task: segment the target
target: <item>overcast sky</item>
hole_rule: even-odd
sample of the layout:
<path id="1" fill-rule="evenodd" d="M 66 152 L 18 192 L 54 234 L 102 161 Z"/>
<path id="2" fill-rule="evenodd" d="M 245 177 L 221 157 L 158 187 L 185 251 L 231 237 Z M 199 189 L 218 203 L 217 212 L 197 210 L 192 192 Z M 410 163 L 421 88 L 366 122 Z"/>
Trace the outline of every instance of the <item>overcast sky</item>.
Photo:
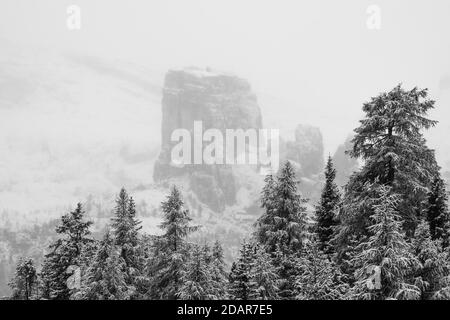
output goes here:
<path id="1" fill-rule="evenodd" d="M 53 54 L 77 52 L 107 60 L 117 59 L 147 66 L 162 72 L 154 81 L 162 86 L 164 72 L 170 68 L 188 66 L 209 67 L 234 73 L 249 80 L 260 100 L 265 125 L 274 128 L 293 128 L 298 122 L 321 126 L 327 152 L 332 152 L 359 123 L 362 103 L 382 91 L 389 90 L 400 82 L 408 89 L 414 86 L 430 89 L 430 96 L 437 101 L 437 110 L 432 116 L 441 122 L 430 141 L 431 146 L 437 148 L 440 164 L 450 169 L 450 139 L 441 138 L 450 135 L 450 0 L 372 0 L 285 1 L 243 0 L 120 0 L 0 0 L 0 101 L 17 102 L 18 108 L 29 88 L 27 68 L 34 76 L 33 81 L 39 85 L 27 103 L 32 107 L 35 98 L 40 108 L 33 116 L 33 109 L 0 109 L 0 140 L 13 141 L 8 138 L 26 131 L 30 134 L 24 139 L 36 138 L 45 131 L 65 147 L 70 148 L 69 139 L 113 140 L 118 135 L 116 121 L 125 117 L 120 111 L 109 117 L 105 113 L 114 113 L 103 104 L 108 98 L 114 107 L 129 106 L 134 100 L 134 116 L 127 120 L 135 135 L 139 135 L 150 126 L 159 133 L 160 118 L 150 123 L 160 113 L 160 100 L 149 101 L 150 97 L 141 92 L 138 100 L 117 91 L 111 94 L 111 82 L 88 75 L 82 69 L 76 70 L 63 64 L 48 69 L 33 65 L 33 52 L 18 59 L 14 50 L 6 51 L 6 44 L 50 52 L 47 63 L 53 64 Z M 34 168 L 36 161 L 27 152 L 33 149 L 25 142 L 22 154 L 16 145 L 10 146 L 11 155 L 0 163 L 0 180 L 6 181 L 3 188 L 10 189 L 22 178 L 23 192 L 27 193 L 31 178 L 40 191 L 47 176 L 30 178 L 39 171 Z M 56 96 L 64 86 L 80 108 L 89 107 L 87 113 L 65 115 L 47 110 L 47 115 L 53 116 L 52 121 L 38 126 L 48 101 L 41 97 L 49 94 L 41 88 L 57 91 L 48 103 L 66 105 L 65 95 Z M 72 31 L 67 28 L 67 7 L 77 5 L 81 10 L 81 30 Z M 367 27 L 368 7 L 376 4 L 381 11 L 380 30 L 372 30 Z M 62 158 L 60 166 L 52 177 L 78 172 Z M 80 123 L 94 130 L 79 138 L 73 128 Z M 90 149 L 99 153 L 89 158 L 89 165 L 101 156 L 103 148 Z M 128 91 L 142 90 L 146 85 L 134 88 L 131 82 Z M 155 114 L 145 111 L 151 107 L 158 110 Z M 145 137 L 138 147 L 149 144 Z M 122 169 L 122 163 L 117 163 L 117 173 Z M 61 190 L 60 185 L 52 185 L 53 190 Z M 61 153 L 67 155 L 67 150 L 60 147 Z M 135 176 L 145 176 L 137 170 Z M 53 131 L 59 124 L 60 132 Z M 47 61 L 46 55 L 38 61 Z M 47 70 L 54 72 L 47 76 Z M 77 88 L 74 84 L 82 82 Z"/>
<path id="2" fill-rule="evenodd" d="M 323 125 L 340 118 L 345 129 L 334 128 L 340 140 L 360 116 L 360 104 L 368 98 L 401 82 L 408 86 L 416 85 L 430 88 L 435 98 L 439 95 L 439 83 L 450 75 L 450 2 L 446 0 L 363 1 L 359 0 L 321 1 L 202 0 L 126 1 L 98 0 L 39 0 L 2 0 L 0 6 L 0 37 L 19 43 L 35 45 L 60 50 L 74 50 L 103 57 L 119 58 L 167 69 L 180 66 L 207 66 L 233 72 L 250 80 L 255 90 L 283 99 L 295 110 L 303 110 L 295 121 Z M 73 3 L 81 8 L 81 31 L 69 31 L 66 26 L 66 9 Z M 376 4 L 381 10 L 381 30 L 369 30 L 366 25 L 368 6 Z M 329 140 L 335 139 L 328 131 Z"/>

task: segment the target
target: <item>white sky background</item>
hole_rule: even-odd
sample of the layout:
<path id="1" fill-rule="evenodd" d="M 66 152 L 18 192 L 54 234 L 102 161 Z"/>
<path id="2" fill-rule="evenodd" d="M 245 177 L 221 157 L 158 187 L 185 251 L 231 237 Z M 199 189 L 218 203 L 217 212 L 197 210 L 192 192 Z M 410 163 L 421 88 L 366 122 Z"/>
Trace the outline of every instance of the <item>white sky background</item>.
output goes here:
<path id="1" fill-rule="evenodd" d="M 0 38 L 14 43 L 57 52 L 80 52 L 106 59 L 120 59 L 165 70 L 175 67 L 190 66 L 210 67 L 234 73 L 249 80 L 261 101 L 265 126 L 276 128 L 293 128 L 298 122 L 320 126 L 323 133 L 327 152 L 332 152 L 356 126 L 361 116 L 362 103 L 382 91 L 389 90 L 401 81 L 408 88 L 416 86 L 429 88 L 431 97 L 438 101 L 435 115 L 441 122 L 440 135 L 450 135 L 450 1 L 446 0 L 375 0 L 310 1 L 214 0 L 135 0 L 131 1 L 95 0 L 0 0 Z M 73 3 L 81 8 L 82 29 L 78 31 L 69 31 L 66 26 L 66 9 Z M 381 8 L 381 30 L 369 30 L 366 25 L 368 6 L 374 4 Z M 431 141 L 441 154 L 445 154 L 450 145 L 438 138 Z M 272 103 L 263 104 L 263 97 L 271 97 Z"/>
<path id="2" fill-rule="evenodd" d="M 430 88 L 436 99 L 438 84 L 442 77 L 450 73 L 450 2 L 445 0 L 393 1 L 283 1 L 199 0 L 129 1 L 94 0 L 80 1 L 32 0 L 2 0 L 0 7 L 0 36 L 16 42 L 63 50 L 75 50 L 103 57 L 117 57 L 166 69 L 176 66 L 207 66 L 233 72 L 250 80 L 256 91 L 275 96 L 288 102 L 292 111 L 299 110 L 295 123 L 306 122 L 322 126 L 340 118 L 345 129 L 333 128 L 334 134 L 324 128 L 328 147 L 342 139 L 360 116 L 360 104 L 370 97 L 401 82 L 408 86 L 416 85 Z M 66 7 L 71 4 L 79 5 L 82 11 L 82 30 L 69 32 L 66 26 Z M 373 3 L 382 9 L 381 31 L 370 30 L 366 27 L 367 7 Z M 265 123 L 271 124 L 266 114 Z"/>

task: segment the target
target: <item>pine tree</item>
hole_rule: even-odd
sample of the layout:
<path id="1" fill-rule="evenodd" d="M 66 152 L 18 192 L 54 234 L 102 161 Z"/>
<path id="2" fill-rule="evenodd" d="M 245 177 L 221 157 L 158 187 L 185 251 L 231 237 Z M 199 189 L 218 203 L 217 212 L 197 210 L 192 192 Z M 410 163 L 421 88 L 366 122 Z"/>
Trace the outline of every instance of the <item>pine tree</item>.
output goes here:
<path id="1" fill-rule="evenodd" d="M 217 269 L 219 273 L 225 275 L 225 265 L 223 248 L 219 241 L 217 240 L 216 240 L 212 248 L 212 253 L 211 255 L 212 263 L 217 262 Z"/>
<path id="2" fill-rule="evenodd" d="M 134 286 L 136 278 L 140 277 L 143 270 L 143 263 L 141 255 L 140 257 L 139 238 L 139 231 L 141 228 L 141 222 L 136 217 L 136 213 L 135 204 L 133 198 L 129 196 L 124 188 L 122 188 L 116 200 L 115 215 L 112 221 L 112 226 L 116 245 L 120 248 L 122 257 L 125 262 L 127 277 L 127 283 Z"/>
<path id="3" fill-rule="evenodd" d="M 182 273 L 181 282 L 182 284 L 177 295 L 180 299 L 187 300 L 206 300 L 217 299 L 214 290 L 210 267 L 207 261 L 208 257 L 204 249 L 194 245 L 190 259 Z"/>
<path id="4" fill-rule="evenodd" d="M 12 299 L 17 300 L 29 300 L 36 297 L 37 281 L 37 273 L 32 259 L 20 258 L 17 264 L 15 274 L 9 285 L 12 290 Z"/>
<path id="5" fill-rule="evenodd" d="M 261 193 L 261 207 L 265 210 L 261 216 L 256 223 L 256 228 L 255 235 L 259 242 L 269 247 L 273 240 L 270 236 L 271 229 L 272 229 L 275 223 L 274 219 L 276 215 L 275 209 L 276 207 L 276 181 L 272 174 L 268 174 L 264 180 L 265 184 Z"/>
<path id="6" fill-rule="evenodd" d="M 81 267 L 83 263 L 82 259 L 84 250 L 92 245 L 93 239 L 90 238 L 90 227 L 93 222 L 84 220 L 84 212 L 79 202 L 76 209 L 68 214 L 61 217 L 61 224 L 56 227 L 56 231 L 61 237 L 49 246 L 49 253 L 46 254 L 40 276 L 43 298 L 48 299 L 69 299 L 71 294 L 70 290 L 67 286 L 67 279 L 71 276 L 68 272 L 69 266 L 76 266 Z"/>
<path id="7" fill-rule="evenodd" d="M 255 259 L 255 252 L 254 247 L 251 243 L 244 241 L 241 247 L 239 257 L 237 261 L 233 266 L 229 277 L 230 281 L 229 288 L 229 295 L 231 299 L 236 300 L 248 300 L 255 296 L 257 293 L 252 271 Z"/>
<path id="8" fill-rule="evenodd" d="M 271 256 L 276 267 L 280 278 L 280 296 L 284 298 L 294 298 L 296 294 L 294 286 L 297 273 L 296 267 L 294 262 L 301 249 L 303 242 L 307 235 L 307 231 L 306 208 L 303 206 L 306 200 L 302 198 L 298 191 L 294 168 L 288 160 L 283 167 L 276 180 L 269 176 L 266 179 L 266 185 L 263 191 L 261 202 L 265 211 L 256 224 L 256 230 L 255 234 L 259 242 Z"/>
<path id="9" fill-rule="evenodd" d="M 213 283 L 214 295 L 219 299 L 225 299 L 227 296 L 227 288 L 228 282 L 227 275 L 225 269 L 225 263 L 224 258 L 223 249 L 219 241 L 216 240 L 214 244 L 212 249 L 211 260 L 211 275 Z"/>
<path id="10" fill-rule="evenodd" d="M 237 272 L 237 262 L 235 261 L 233 261 L 231 266 L 230 273 L 228 275 L 229 288 L 231 288 L 231 285 L 234 281 L 235 276 Z"/>
<path id="11" fill-rule="evenodd" d="M 306 242 L 302 255 L 298 260 L 300 272 L 296 279 L 296 286 L 298 293 L 297 299 L 304 300 L 336 300 L 344 298 L 348 290 L 348 285 L 344 282 L 344 278 L 338 266 L 334 264 L 325 253 L 322 252 L 319 247 L 320 245 L 313 239 Z"/>
<path id="12" fill-rule="evenodd" d="M 189 245 L 186 240 L 189 234 L 197 230 L 199 226 L 190 226 L 191 217 L 189 215 L 189 211 L 184 209 L 184 204 L 180 193 L 176 187 L 173 187 L 170 194 L 162 204 L 162 210 L 164 215 L 162 224 L 160 226 L 164 233 L 156 243 L 154 253 L 156 258 L 152 260 L 152 264 L 147 268 L 152 277 L 152 287 L 149 293 L 151 297 L 156 297 L 162 299 L 176 299 L 182 284 L 181 281 L 182 271 L 187 260 L 189 252 Z"/>
<path id="13" fill-rule="evenodd" d="M 307 200 L 302 198 L 298 191 L 297 181 L 295 175 L 295 171 L 289 160 L 282 169 L 277 181 L 276 196 L 276 205 L 275 209 L 277 217 L 274 228 L 268 233 L 271 233 L 274 239 L 277 239 L 276 243 L 279 243 L 281 248 L 288 248 L 294 250 L 301 248 L 302 242 L 306 235 L 306 209 L 303 205 Z"/>
<path id="14" fill-rule="evenodd" d="M 388 187 L 382 186 L 378 186 L 379 196 L 373 206 L 374 214 L 371 216 L 373 223 L 369 228 L 370 236 L 367 240 L 361 243 L 357 248 L 360 253 L 355 257 L 354 262 L 358 267 L 356 271 L 356 276 L 357 280 L 355 289 L 356 297 L 359 298 L 372 300 L 387 299 L 418 299 L 420 296 L 420 291 L 418 287 L 411 283 L 412 273 L 419 265 L 417 259 L 412 255 L 410 245 L 406 242 L 404 233 L 402 231 L 401 220 L 396 208 L 399 202 L 399 196 L 392 193 Z"/>
<path id="15" fill-rule="evenodd" d="M 449 239 L 450 217 L 447 203 L 448 197 L 445 186 L 445 183 L 438 175 L 434 180 L 429 193 L 428 194 L 427 211 L 426 209 L 427 218 L 429 225 L 431 237 L 433 240 L 438 239 L 442 239 L 444 242 L 444 246 L 447 246 Z"/>
<path id="16" fill-rule="evenodd" d="M 363 242 L 368 238 L 364 238 L 360 239 L 358 236 L 354 235 L 348 238 L 345 244 L 345 247 L 341 247 L 337 255 L 334 256 L 334 259 L 339 267 L 339 269 L 342 273 L 343 276 L 342 279 L 344 283 L 351 287 L 353 286 L 356 280 L 355 277 L 356 267 L 355 263 L 355 258 L 358 254 L 357 250 L 359 242 Z"/>
<path id="17" fill-rule="evenodd" d="M 337 217 L 340 200 L 340 194 L 337 186 L 334 181 L 336 176 L 336 171 L 333 166 L 331 155 L 328 159 L 325 171 L 325 185 L 322 191 L 320 202 L 319 206 L 316 207 L 316 219 L 317 221 L 316 230 L 320 244 L 320 250 L 329 253 L 331 252 L 333 247 L 330 241 L 334 232 L 334 228 L 337 224 Z"/>
<path id="18" fill-rule="evenodd" d="M 262 207 L 266 210 L 256 223 L 257 228 L 256 232 L 259 242 L 265 246 L 269 252 L 273 252 L 279 248 L 286 250 L 296 250 L 300 248 L 306 232 L 306 208 L 302 205 L 307 201 L 302 198 L 298 192 L 297 181 L 295 175 L 295 171 L 291 163 L 288 160 L 283 167 L 276 181 L 275 181 L 271 175 L 267 176 L 265 180 L 266 182 L 261 199 Z"/>
<path id="19" fill-rule="evenodd" d="M 78 203 L 76 209 L 68 214 L 62 216 L 60 225 L 56 227 L 56 233 L 64 236 L 74 253 L 74 258 L 78 258 L 81 254 L 84 247 L 89 244 L 93 241 L 90 236 L 91 232 L 89 228 L 92 224 L 92 221 L 85 221 L 84 218 L 85 213 L 82 207 L 81 203 Z"/>
<path id="20" fill-rule="evenodd" d="M 239 300 L 258 300 L 279 299 L 278 292 L 279 277 L 276 268 L 272 263 L 272 259 L 269 253 L 260 245 L 244 241 L 240 250 L 240 254 L 238 260 L 233 264 L 229 278 L 229 295 L 232 299 Z"/>
<path id="21" fill-rule="evenodd" d="M 421 290 L 421 294 L 420 298 L 424 300 L 433 299 L 446 299 L 450 298 L 450 285 L 449 281 L 450 271 L 450 266 L 448 263 L 447 254 L 442 249 L 441 241 L 431 239 L 429 227 L 426 222 L 421 222 L 415 232 L 415 236 L 412 242 L 413 253 L 414 253 L 420 263 L 420 267 L 415 271 L 415 285 Z"/>
<path id="22" fill-rule="evenodd" d="M 251 269 L 252 277 L 252 281 L 255 287 L 254 293 L 250 297 L 251 299 L 262 300 L 272 300 L 280 298 L 278 294 L 279 288 L 279 277 L 277 271 L 272 262 L 272 258 L 266 251 L 263 247 L 257 245 L 255 249 L 255 256 L 252 271 Z"/>
<path id="23" fill-rule="evenodd" d="M 84 285 L 81 294 L 81 299 L 94 300 L 127 300 L 130 296 L 130 290 L 126 283 L 125 262 L 120 253 L 120 249 L 115 245 L 114 241 L 108 229 L 100 243 L 99 247 L 83 281 Z"/>
<path id="24" fill-rule="evenodd" d="M 427 191 L 438 169 L 433 150 L 428 148 L 421 130 L 432 128 L 437 122 L 426 118 L 428 111 L 434 108 L 434 101 L 427 99 L 427 90 L 421 90 L 417 88 L 407 91 L 399 85 L 389 92 L 380 94 L 363 105 L 363 110 L 366 115 L 364 119 L 360 121 L 361 125 L 355 129 L 355 135 L 353 139 L 353 148 L 350 152 L 351 157 L 363 159 L 364 165 L 360 171 L 354 174 L 347 185 L 344 205 L 343 226 L 351 225 L 351 228 L 343 228 L 351 234 L 366 234 L 370 221 L 369 217 L 373 214 L 370 200 L 373 195 L 365 187 L 377 183 L 390 187 L 394 193 L 399 195 L 398 211 L 404 222 L 403 227 L 410 237 L 417 224 L 422 210 Z"/>
<path id="25" fill-rule="evenodd" d="M 202 246 L 202 250 L 203 254 L 206 264 L 210 264 L 212 260 L 211 248 L 208 243 L 206 243 Z"/>

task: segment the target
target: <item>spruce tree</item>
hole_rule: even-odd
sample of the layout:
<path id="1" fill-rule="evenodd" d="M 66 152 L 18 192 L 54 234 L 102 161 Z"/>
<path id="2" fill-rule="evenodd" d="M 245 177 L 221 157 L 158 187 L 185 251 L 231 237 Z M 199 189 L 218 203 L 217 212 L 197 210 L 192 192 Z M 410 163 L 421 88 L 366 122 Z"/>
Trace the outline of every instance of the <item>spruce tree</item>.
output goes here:
<path id="1" fill-rule="evenodd" d="M 231 299 L 240 300 L 259 300 L 278 299 L 279 286 L 279 276 L 275 267 L 272 263 L 272 259 L 263 246 L 250 242 L 244 241 L 240 250 L 240 254 L 238 260 L 233 264 L 229 278 L 229 295 Z"/>
<path id="2" fill-rule="evenodd" d="M 227 296 L 227 287 L 228 283 L 227 274 L 225 270 L 225 265 L 223 249 L 219 241 L 217 239 L 214 244 L 212 249 L 211 260 L 210 267 L 211 265 L 211 275 L 213 283 L 214 295 L 219 299 L 225 299 Z"/>
<path id="3" fill-rule="evenodd" d="M 90 228 L 93 222 L 91 221 L 85 221 L 84 217 L 85 213 L 82 207 L 81 203 L 78 203 L 76 209 L 68 214 L 62 216 L 61 220 L 61 224 L 56 227 L 56 233 L 62 235 L 67 242 L 67 244 L 73 252 L 74 256 L 74 259 L 78 258 L 81 254 L 85 246 L 92 243 L 93 239 L 90 237 L 91 233 Z"/>
<path id="4" fill-rule="evenodd" d="M 29 300 L 37 297 L 37 273 L 32 259 L 20 258 L 17 264 L 15 273 L 14 277 L 9 284 L 12 291 L 12 300 Z"/>
<path id="5" fill-rule="evenodd" d="M 428 194 L 428 200 L 427 204 L 426 217 L 428 221 L 430 230 L 431 237 L 433 240 L 438 239 L 442 239 L 444 243 L 444 246 L 447 246 L 449 239 L 450 217 L 448 207 L 448 197 L 445 186 L 445 183 L 438 175 L 434 180 L 432 184 L 431 189 Z"/>
<path id="6" fill-rule="evenodd" d="M 297 250 L 301 248 L 302 242 L 306 236 L 306 229 L 307 225 L 306 220 L 306 209 L 304 206 L 307 200 L 302 198 L 298 190 L 298 181 L 296 180 L 295 171 L 291 163 L 287 161 L 282 169 L 277 181 L 277 185 L 275 194 L 276 200 L 276 205 L 275 209 L 276 213 L 275 225 L 269 232 L 270 238 L 275 239 L 275 244 L 280 244 L 279 248 L 285 248 L 291 250 Z"/>
<path id="7" fill-rule="evenodd" d="M 231 284 L 234 282 L 234 278 L 236 274 L 237 270 L 237 261 L 233 261 L 231 266 L 230 273 L 228 275 L 229 288 L 231 288 Z"/>
<path id="8" fill-rule="evenodd" d="M 212 260 L 211 248 L 209 244 L 207 243 L 206 243 L 202 246 L 202 250 L 203 254 L 206 264 L 210 264 Z"/>
<path id="9" fill-rule="evenodd" d="M 308 233 L 307 229 L 306 210 L 304 206 L 306 200 L 302 198 L 298 191 L 297 181 L 295 175 L 295 171 L 291 163 L 288 160 L 283 167 L 275 180 L 270 175 L 266 179 L 266 184 L 262 194 L 262 206 L 265 210 L 256 223 L 256 230 L 255 234 L 259 242 L 271 256 L 276 267 L 280 278 L 280 297 L 290 299 L 295 298 L 295 280 L 297 273 L 295 261 L 302 247 L 302 244 Z"/>
<path id="10" fill-rule="evenodd" d="M 136 213 L 135 204 L 133 198 L 129 196 L 124 188 L 122 188 L 116 200 L 115 212 L 112 221 L 112 228 L 114 233 L 115 243 L 120 249 L 122 258 L 125 262 L 125 266 L 127 274 L 127 283 L 131 285 L 135 285 L 136 279 L 141 276 L 143 269 L 143 263 L 139 246 L 139 231 L 141 228 L 141 222 L 136 217 Z"/>
<path id="11" fill-rule="evenodd" d="M 366 178 L 373 179 L 378 178 L 381 184 L 386 184 L 393 187 L 400 183 L 404 187 L 414 187 L 424 190 L 426 185 L 430 183 L 436 168 L 434 153 L 426 147 L 422 132 L 423 129 L 428 129 L 436 125 L 437 121 L 426 119 L 427 112 L 434 108 L 434 101 L 427 99 L 427 90 L 421 90 L 417 88 L 407 91 L 399 85 L 387 93 L 383 93 L 364 104 L 363 110 L 366 114 L 366 118 L 360 121 L 361 125 L 355 131 L 355 136 L 352 141 L 354 145 L 350 154 L 354 157 L 360 157 L 366 161 L 365 170 L 369 176 Z"/>
<path id="12" fill-rule="evenodd" d="M 343 275 L 343 280 L 348 286 L 352 287 L 356 281 L 355 274 L 357 267 L 354 260 L 358 253 L 357 249 L 360 242 L 362 242 L 367 238 L 361 238 L 356 235 L 353 235 L 348 238 L 345 244 L 345 247 L 341 247 L 337 255 L 334 255 L 333 259 L 334 259 L 339 268 Z"/>
<path id="13" fill-rule="evenodd" d="M 332 251 L 332 245 L 330 241 L 334 232 L 334 228 L 337 224 L 337 217 L 340 200 L 340 194 L 337 186 L 334 181 L 336 176 L 336 170 L 334 169 L 331 155 L 328 159 L 325 170 L 325 184 L 322 191 L 320 203 L 316 208 L 316 231 L 320 244 L 320 250 L 329 253 Z"/>
<path id="14" fill-rule="evenodd" d="M 241 247 L 239 257 L 237 261 L 233 266 L 229 277 L 230 281 L 229 288 L 229 295 L 231 299 L 236 300 L 249 300 L 257 294 L 256 289 L 257 289 L 253 278 L 253 267 L 255 260 L 255 251 L 254 246 L 250 242 L 244 241 Z"/>
<path id="15" fill-rule="evenodd" d="M 125 262 L 121 255 L 120 250 L 115 244 L 109 230 L 107 230 L 102 240 L 84 279 L 83 288 L 80 295 L 82 299 L 93 300 L 125 300 L 129 298 L 131 293 L 126 283 Z"/>
<path id="16" fill-rule="evenodd" d="M 325 253 L 320 250 L 320 244 L 313 239 L 307 241 L 304 247 L 302 256 L 298 260 L 300 272 L 296 279 L 296 287 L 298 292 L 297 299 L 304 300 L 334 300 L 343 299 L 347 293 L 348 289 L 348 285 L 344 282 L 344 277 L 339 268 Z"/>
<path id="17" fill-rule="evenodd" d="M 209 300 L 219 298 L 215 295 L 214 288 L 214 284 L 211 273 L 210 266 L 207 261 L 208 257 L 206 252 L 198 246 L 194 246 L 191 253 L 189 260 L 185 268 L 182 272 L 181 282 L 182 284 L 177 295 L 180 299 L 187 300 Z"/>
<path id="18" fill-rule="evenodd" d="M 71 292 L 67 285 L 67 281 L 70 276 L 67 269 L 71 266 L 75 266 L 82 267 L 84 262 L 83 259 L 83 252 L 92 245 L 93 240 L 90 236 L 90 231 L 91 221 L 85 221 L 84 216 L 84 212 L 79 202 L 76 209 L 68 214 L 62 216 L 60 225 L 56 226 L 56 232 L 61 237 L 49 246 L 49 251 L 45 256 L 40 276 L 41 276 L 40 282 L 42 287 L 43 298 L 48 299 L 69 299 Z"/>
<path id="19" fill-rule="evenodd" d="M 450 285 L 449 281 L 450 271 L 450 266 L 448 263 L 448 254 L 442 248 L 442 240 L 432 240 L 428 224 L 424 222 L 422 222 L 415 231 L 415 235 L 412 242 L 412 249 L 420 264 L 419 268 L 415 272 L 415 283 L 421 291 L 421 296 L 419 297 L 423 300 L 434 299 L 446 299 L 450 298 Z"/>
<path id="20" fill-rule="evenodd" d="M 152 265 L 147 268 L 152 277 L 152 286 L 149 293 L 150 296 L 162 299 L 177 299 L 178 294 L 182 284 L 181 282 L 182 272 L 188 257 L 190 246 L 186 239 L 188 235 L 197 230 L 199 226 L 190 226 L 191 218 L 189 215 L 189 211 L 184 208 L 184 204 L 179 190 L 175 187 L 173 187 L 170 194 L 162 204 L 163 217 L 163 221 L 159 227 L 165 232 L 155 243 L 156 247 L 154 251 L 155 257 L 152 261 Z"/>
<path id="21" fill-rule="evenodd" d="M 373 191 L 367 187 L 377 183 L 390 187 L 392 192 L 399 195 L 399 202 L 397 206 L 398 213 L 404 221 L 403 226 L 408 236 L 411 236 L 420 219 L 423 210 L 427 192 L 438 169 L 433 150 L 429 149 L 423 136 L 423 131 L 435 126 L 437 122 L 427 118 L 427 113 L 434 108 L 434 101 L 427 99 L 427 91 L 416 88 L 408 91 L 399 85 L 387 93 L 382 93 L 363 105 L 365 116 L 360 122 L 360 126 L 354 130 L 353 147 L 349 154 L 353 157 L 363 160 L 364 164 L 360 171 L 353 174 L 347 186 L 344 201 L 343 212 L 340 216 L 341 222 L 339 240 L 346 241 L 350 235 L 366 236 L 371 222 L 369 217 L 373 214 L 371 202 L 374 196 Z"/>
<path id="22" fill-rule="evenodd" d="M 356 276 L 357 280 L 355 288 L 356 298 L 361 299 L 375 300 L 394 299 L 418 299 L 420 296 L 420 289 L 412 283 L 412 276 L 414 271 L 419 265 L 417 259 L 412 255 L 409 243 L 405 240 L 405 236 L 402 230 L 401 219 L 396 208 L 399 202 L 399 196 L 392 193 L 389 188 L 382 185 L 377 187 L 379 195 L 373 206 L 374 213 L 371 217 L 373 223 L 369 228 L 370 235 L 368 239 L 360 244 L 357 249 L 360 253 L 354 258 L 354 264 L 359 267 L 356 271 Z"/>
<path id="23" fill-rule="evenodd" d="M 290 251 L 299 249 L 306 233 L 306 209 L 303 204 L 307 201 L 300 196 L 295 175 L 295 171 L 291 163 L 287 160 L 276 180 L 270 175 L 265 178 L 266 183 L 261 198 L 262 206 L 265 211 L 256 224 L 257 229 L 256 232 L 259 242 L 266 247 L 269 252 L 273 252 L 279 249 Z"/>
<path id="24" fill-rule="evenodd" d="M 262 246 L 257 245 L 255 249 L 255 255 L 254 260 L 253 267 L 251 271 L 252 277 L 252 281 L 254 284 L 255 289 L 249 298 L 257 300 L 273 300 L 279 298 L 279 277 L 276 269 L 272 261 L 271 257 Z"/>
<path id="25" fill-rule="evenodd" d="M 261 206 L 264 210 L 263 214 L 259 218 L 256 223 L 256 228 L 255 235 L 259 242 L 260 243 L 268 246 L 272 245 L 273 240 L 270 233 L 275 223 L 274 219 L 276 215 L 276 181 L 272 174 L 268 174 L 264 180 L 265 184 L 261 193 Z"/>
<path id="26" fill-rule="evenodd" d="M 211 259 L 212 259 L 212 263 L 217 262 L 217 270 L 222 274 L 226 274 L 224 270 L 225 269 L 225 265 L 223 248 L 221 244 L 218 240 L 216 240 L 212 248 Z"/>

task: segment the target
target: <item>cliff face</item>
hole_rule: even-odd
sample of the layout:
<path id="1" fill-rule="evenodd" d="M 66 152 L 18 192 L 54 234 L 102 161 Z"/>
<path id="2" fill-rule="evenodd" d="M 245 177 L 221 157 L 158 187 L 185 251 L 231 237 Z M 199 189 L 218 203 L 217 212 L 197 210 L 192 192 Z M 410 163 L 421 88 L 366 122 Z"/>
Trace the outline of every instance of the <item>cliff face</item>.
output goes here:
<path id="1" fill-rule="evenodd" d="M 300 183 L 299 189 L 303 196 L 310 199 L 310 204 L 314 205 L 318 200 L 321 192 L 324 166 L 324 150 L 322 134 L 320 128 L 304 124 L 298 124 L 293 132 L 288 135 L 284 135 L 280 141 L 280 165 L 289 160 L 293 165 L 296 170 L 296 176 Z"/>
<path id="2" fill-rule="evenodd" d="M 186 129 L 190 131 L 193 138 L 194 121 L 202 121 L 203 131 L 211 128 L 218 129 L 225 135 L 225 129 L 258 129 L 262 127 L 261 113 L 255 96 L 251 90 L 250 84 L 245 80 L 232 75 L 194 68 L 169 71 L 166 75 L 163 89 L 162 110 L 162 141 L 161 152 L 154 169 L 154 182 L 162 182 L 178 177 L 187 179 L 191 189 L 197 196 L 200 201 L 208 205 L 212 210 L 219 212 L 236 201 L 236 179 L 230 166 L 226 165 L 186 165 L 181 168 L 175 167 L 170 164 L 171 150 L 178 142 L 171 142 L 171 133 L 177 129 Z"/>
<path id="3" fill-rule="evenodd" d="M 297 174 L 301 177 L 311 178 L 315 175 L 322 173 L 324 166 L 324 151 L 322 134 L 319 128 L 309 125 L 299 124 L 295 130 L 295 134 L 294 141 L 286 141 L 286 158 L 297 163 L 299 166 Z"/>
<path id="4" fill-rule="evenodd" d="M 163 91 L 162 109 L 163 113 L 162 126 L 162 137 L 163 145 L 169 144 L 172 131 L 178 128 L 192 129 L 194 120 L 202 120 L 205 129 L 212 128 L 222 129 L 247 128 L 261 128 L 261 113 L 255 96 L 251 91 L 250 85 L 246 80 L 230 75 L 192 68 L 183 70 L 169 71 L 166 76 Z"/>
<path id="5" fill-rule="evenodd" d="M 212 165 L 190 164 L 179 167 L 171 165 L 171 151 L 180 141 L 171 141 L 172 132 L 177 129 L 187 129 L 194 136 L 194 121 L 202 121 L 203 131 L 211 128 L 219 129 L 225 137 L 225 129 L 262 129 L 262 116 L 256 97 L 247 81 L 232 75 L 194 68 L 169 71 L 166 75 L 163 89 L 162 110 L 162 139 L 161 152 L 154 166 L 154 182 L 166 184 L 182 184 L 193 193 L 196 199 L 206 205 L 214 212 L 223 212 L 226 208 L 239 204 L 239 198 L 250 191 L 252 201 L 258 201 L 262 178 L 254 169 L 235 165 Z M 300 191 L 314 203 L 320 195 L 321 181 L 324 168 L 324 151 L 322 134 L 319 128 L 300 123 L 295 129 L 294 136 L 287 140 L 280 140 L 280 164 L 288 159 L 296 166 L 297 177 L 300 181 Z"/>
<path id="6" fill-rule="evenodd" d="M 334 164 L 337 172 L 336 177 L 336 182 L 339 187 L 344 187 L 353 173 L 358 170 L 358 160 L 353 158 L 349 156 L 346 152 L 352 149 L 353 145 L 351 142 L 353 136 L 349 136 L 343 144 L 339 145 L 333 157 Z"/>

